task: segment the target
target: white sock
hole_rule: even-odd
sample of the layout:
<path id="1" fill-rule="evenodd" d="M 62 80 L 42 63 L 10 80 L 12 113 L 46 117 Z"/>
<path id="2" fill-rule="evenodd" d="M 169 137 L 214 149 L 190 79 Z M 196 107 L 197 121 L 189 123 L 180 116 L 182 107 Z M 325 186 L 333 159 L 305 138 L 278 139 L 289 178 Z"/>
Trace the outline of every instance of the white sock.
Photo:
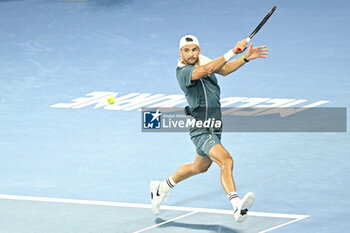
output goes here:
<path id="1" fill-rule="evenodd" d="M 162 192 L 167 193 L 168 193 L 170 189 L 174 187 L 176 183 L 173 180 L 171 176 L 163 182 L 161 184 L 160 188 Z"/>
<path id="2" fill-rule="evenodd" d="M 234 209 L 236 208 L 240 200 L 238 195 L 237 192 L 231 192 L 227 195 Z"/>

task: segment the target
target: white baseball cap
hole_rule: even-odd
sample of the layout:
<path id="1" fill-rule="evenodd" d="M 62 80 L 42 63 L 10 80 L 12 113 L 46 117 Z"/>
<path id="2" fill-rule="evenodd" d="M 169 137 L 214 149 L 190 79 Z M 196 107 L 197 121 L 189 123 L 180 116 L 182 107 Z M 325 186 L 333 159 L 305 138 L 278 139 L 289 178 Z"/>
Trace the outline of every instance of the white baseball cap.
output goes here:
<path id="1" fill-rule="evenodd" d="M 199 48 L 199 42 L 197 38 L 193 35 L 186 35 L 184 36 L 180 39 L 179 46 L 180 51 L 182 47 L 189 44 L 194 44 L 198 46 Z"/>

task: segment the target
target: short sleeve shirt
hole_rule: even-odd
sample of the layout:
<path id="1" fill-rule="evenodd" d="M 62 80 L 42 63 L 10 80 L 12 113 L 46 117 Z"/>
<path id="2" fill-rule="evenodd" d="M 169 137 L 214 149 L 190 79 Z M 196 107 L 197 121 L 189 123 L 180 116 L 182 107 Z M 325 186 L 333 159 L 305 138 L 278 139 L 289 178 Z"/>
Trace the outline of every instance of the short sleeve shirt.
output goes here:
<path id="1" fill-rule="evenodd" d="M 220 90 L 215 74 L 212 74 L 201 78 L 201 79 L 193 81 L 191 80 L 192 72 L 196 67 L 192 65 L 185 65 L 178 61 L 177 74 L 177 79 L 180 86 L 185 95 L 193 117 L 197 120 L 201 120 L 204 121 L 210 118 L 212 119 L 221 120 Z M 203 129 L 191 128 L 190 132 L 192 136 L 203 133 L 207 130 Z M 212 60 L 202 55 L 199 55 L 200 65 L 204 65 Z M 219 129 L 215 129 L 216 132 Z"/>

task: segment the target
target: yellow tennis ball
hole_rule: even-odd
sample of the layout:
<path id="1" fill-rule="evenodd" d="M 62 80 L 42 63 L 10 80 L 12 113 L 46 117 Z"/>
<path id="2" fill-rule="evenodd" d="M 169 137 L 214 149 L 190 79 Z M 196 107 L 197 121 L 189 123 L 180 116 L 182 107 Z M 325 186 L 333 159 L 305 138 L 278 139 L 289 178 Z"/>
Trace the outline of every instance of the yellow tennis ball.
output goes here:
<path id="1" fill-rule="evenodd" d="M 115 102 L 115 97 L 111 96 L 109 98 L 108 96 L 107 102 L 110 104 L 114 104 Z"/>

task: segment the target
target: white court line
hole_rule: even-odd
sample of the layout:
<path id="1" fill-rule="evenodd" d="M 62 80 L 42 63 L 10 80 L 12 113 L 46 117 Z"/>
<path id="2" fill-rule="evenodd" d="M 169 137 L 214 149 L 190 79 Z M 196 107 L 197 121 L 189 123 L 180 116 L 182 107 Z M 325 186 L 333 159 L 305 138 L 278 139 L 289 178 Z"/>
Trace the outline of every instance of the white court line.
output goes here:
<path id="1" fill-rule="evenodd" d="M 46 202 L 60 203 L 81 204 L 88 205 L 111 206 L 121 207 L 144 208 L 151 208 L 150 204 L 123 203 L 119 202 L 96 201 L 88 200 L 70 199 L 56 198 L 40 197 L 28 196 L 8 195 L 0 194 L 0 199 L 19 200 L 31 201 Z M 311 216 L 307 215 L 284 214 L 276 213 L 254 212 L 248 212 L 249 216 L 263 217 L 282 218 L 294 219 L 284 224 L 282 224 L 274 227 L 260 232 L 260 233 L 264 233 L 278 228 L 301 220 Z M 233 215 L 233 210 L 223 210 L 217 209 L 197 208 L 187 207 L 171 206 L 161 206 L 160 209 L 181 211 L 192 212 L 192 214 L 200 212 L 201 213 L 226 214 Z"/>
<path id="2" fill-rule="evenodd" d="M 149 226 L 151 227 L 144 228 L 140 230 L 134 232 L 134 233 L 138 233 L 146 231 L 157 227 L 168 223 L 171 222 L 175 221 L 188 216 L 192 215 L 199 212 L 195 211 L 194 211 L 189 213 L 188 213 L 172 219 L 166 221 L 155 225 Z"/>
<path id="3" fill-rule="evenodd" d="M 271 228 L 267 229 L 263 231 L 258 232 L 260 233 L 265 233 L 276 229 L 282 227 L 293 223 L 299 221 L 308 217 L 310 217 L 305 215 L 304 217 L 300 217 L 294 220 L 281 224 Z"/>

